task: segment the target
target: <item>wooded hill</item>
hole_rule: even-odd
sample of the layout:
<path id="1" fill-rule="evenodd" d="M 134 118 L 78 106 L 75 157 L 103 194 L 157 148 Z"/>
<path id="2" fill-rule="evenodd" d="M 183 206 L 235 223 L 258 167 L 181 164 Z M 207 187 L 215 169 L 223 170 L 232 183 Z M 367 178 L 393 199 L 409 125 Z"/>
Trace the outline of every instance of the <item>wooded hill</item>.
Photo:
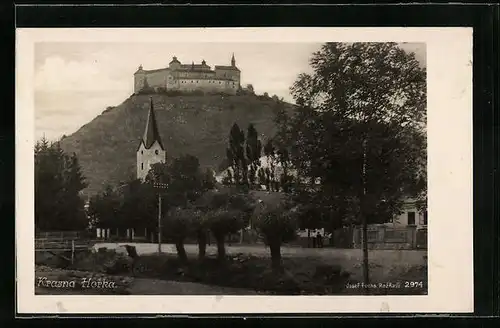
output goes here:
<path id="1" fill-rule="evenodd" d="M 131 96 L 118 106 L 109 107 L 98 116 L 71 135 L 61 138 L 61 148 L 68 153 L 76 153 L 79 159 L 88 184 L 83 194 L 90 195 L 103 190 L 106 185 L 116 185 L 136 175 L 136 151 L 144 131 L 151 97 L 152 97 L 162 141 L 167 151 L 167 159 L 186 154 L 197 156 L 203 168 L 211 168 L 218 172 L 225 168 L 226 149 L 231 127 L 235 122 L 244 130 L 250 123 L 254 124 L 263 142 L 274 135 L 276 127 L 273 121 L 276 109 L 282 106 L 291 111 L 293 105 L 268 96 L 248 95 L 225 96 L 219 95 L 185 95 L 145 94 Z"/>

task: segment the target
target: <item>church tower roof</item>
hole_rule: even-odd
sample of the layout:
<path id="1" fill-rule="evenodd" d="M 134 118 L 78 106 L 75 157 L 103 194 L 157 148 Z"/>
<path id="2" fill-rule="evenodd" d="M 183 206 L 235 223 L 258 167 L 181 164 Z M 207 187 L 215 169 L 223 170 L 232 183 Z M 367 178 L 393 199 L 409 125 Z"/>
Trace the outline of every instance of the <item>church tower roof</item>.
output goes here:
<path id="1" fill-rule="evenodd" d="M 155 113 L 153 106 L 153 100 L 151 96 L 150 101 L 150 107 L 148 117 L 144 134 L 143 139 L 144 145 L 147 150 L 153 145 L 156 140 L 164 151 L 164 149 L 158 129 Z"/>

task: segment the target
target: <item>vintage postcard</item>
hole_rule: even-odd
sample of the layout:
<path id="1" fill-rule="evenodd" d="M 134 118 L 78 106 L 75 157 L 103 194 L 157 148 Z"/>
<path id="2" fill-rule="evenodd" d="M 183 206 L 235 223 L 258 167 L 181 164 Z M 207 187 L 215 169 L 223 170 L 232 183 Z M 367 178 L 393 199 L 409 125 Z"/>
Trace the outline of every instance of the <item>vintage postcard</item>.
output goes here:
<path id="1" fill-rule="evenodd" d="M 17 301 L 18 313 L 165 313 L 424 313 L 473 312 L 472 177 L 472 28 L 301 28 L 161 29 L 17 29 L 16 59 L 16 251 Z"/>

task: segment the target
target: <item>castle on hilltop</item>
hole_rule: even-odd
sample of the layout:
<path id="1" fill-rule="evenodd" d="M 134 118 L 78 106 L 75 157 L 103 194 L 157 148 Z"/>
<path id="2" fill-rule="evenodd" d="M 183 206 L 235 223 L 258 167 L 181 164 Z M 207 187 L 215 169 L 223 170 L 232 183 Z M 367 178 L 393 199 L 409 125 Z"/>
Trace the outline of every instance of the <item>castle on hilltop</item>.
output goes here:
<path id="1" fill-rule="evenodd" d="M 230 66 L 215 65 L 213 70 L 203 59 L 200 65 L 193 62 L 190 64 L 183 64 L 174 56 L 168 67 L 159 69 L 149 70 L 143 70 L 142 64 L 134 74 L 134 93 L 138 94 L 141 90 L 148 89 L 152 89 L 156 91 L 162 90 L 167 91 L 171 90 L 193 92 L 191 91 L 214 92 L 222 92 L 232 94 L 236 94 L 240 86 L 240 71 L 236 66 L 236 62 L 233 54 Z"/>

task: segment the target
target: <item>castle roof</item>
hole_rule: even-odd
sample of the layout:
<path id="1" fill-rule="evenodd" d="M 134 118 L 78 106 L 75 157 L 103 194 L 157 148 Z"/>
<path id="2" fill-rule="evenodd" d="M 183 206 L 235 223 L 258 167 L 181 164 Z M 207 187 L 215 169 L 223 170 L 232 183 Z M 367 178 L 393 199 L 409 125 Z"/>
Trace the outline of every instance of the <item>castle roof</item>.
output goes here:
<path id="1" fill-rule="evenodd" d="M 216 71 L 217 69 L 232 70 L 240 71 L 237 67 L 233 66 L 216 65 L 215 67 Z"/>
<path id="2" fill-rule="evenodd" d="M 169 71 L 169 68 L 158 68 L 160 69 L 144 70 L 143 68 L 142 72 L 149 73 L 164 71 Z"/>
<path id="3" fill-rule="evenodd" d="M 204 64 L 181 64 L 180 68 L 183 69 L 189 69 L 193 68 L 197 69 L 210 67 L 208 65 Z"/>
<path id="4" fill-rule="evenodd" d="M 157 124 L 154 110 L 153 105 L 153 101 L 150 97 L 150 107 L 144 135 L 142 141 L 146 149 L 148 149 L 157 141 L 163 151 L 164 149 L 163 144 L 160 137 Z"/>
<path id="5" fill-rule="evenodd" d="M 208 77 L 204 77 L 200 76 L 198 77 L 194 76 L 194 77 L 189 76 L 187 77 L 179 77 L 175 79 L 178 80 L 206 80 L 225 81 L 234 81 L 233 79 L 226 77 L 214 77 L 216 76 Z"/>

